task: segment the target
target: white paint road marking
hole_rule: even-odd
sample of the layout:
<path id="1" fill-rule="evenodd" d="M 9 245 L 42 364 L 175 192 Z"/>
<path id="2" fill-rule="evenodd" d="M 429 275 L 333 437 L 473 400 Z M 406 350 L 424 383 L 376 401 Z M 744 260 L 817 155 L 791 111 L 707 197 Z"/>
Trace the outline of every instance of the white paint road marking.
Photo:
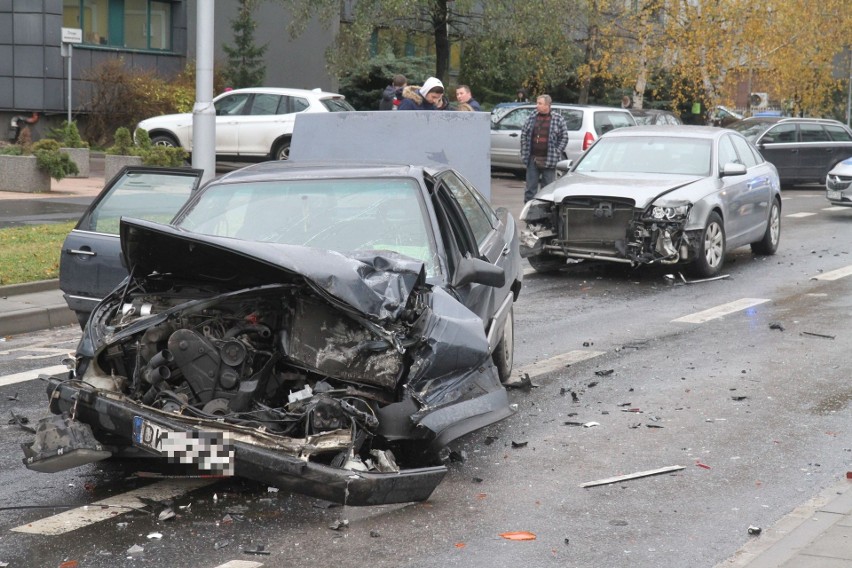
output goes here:
<path id="1" fill-rule="evenodd" d="M 115 518 L 132 510 L 138 510 L 146 505 L 136 497 L 164 501 L 175 498 L 189 492 L 214 483 L 219 480 L 201 479 L 188 479 L 184 480 L 166 480 L 119 495 L 95 502 L 87 506 L 74 509 L 21 526 L 10 529 L 15 532 L 56 536 L 96 523 Z"/>
<path id="2" fill-rule="evenodd" d="M 832 281 L 849 276 L 852 272 L 852 266 L 848 266 L 843 268 L 821 274 L 817 276 L 812 277 L 811 280 L 817 280 Z"/>
<path id="3" fill-rule="evenodd" d="M 832 206 L 834 207 L 829 207 L 821 209 L 824 211 L 842 211 L 851 209 L 849 207 L 839 206 Z"/>
<path id="4" fill-rule="evenodd" d="M 523 276 L 526 277 L 537 273 L 536 272 L 533 268 L 527 268 L 523 270 Z"/>
<path id="5" fill-rule="evenodd" d="M 58 366 L 46 367 L 4 376 L 0 376 L 0 386 L 4 386 L 27 381 L 37 379 L 40 374 L 50 375 L 66 373 L 69 369 L 64 365 L 56 365 Z"/>
<path id="6" fill-rule="evenodd" d="M 693 323 L 703 323 L 715 319 L 720 318 L 726 315 L 747 309 L 754 306 L 771 301 L 767 299 L 742 298 L 742 299 L 679 318 L 672 320 L 672 322 Z"/>
<path id="7" fill-rule="evenodd" d="M 232 560 L 214 568 L 259 568 L 265 565 L 258 562 L 251 561 L 237 560 Z"/>
<path id="8" fill-rule="evenodd" d="M 527 373 L 530 378 L 536 377 L 555 370 L 564 368 L 568 365 L 576 363 L 599 356 L 606 352 L 598 351 L 574 350 L 545 360 L 539 361 L 520 370 L 521 373 Z"/>
<path id="9" fill-rule="evenodd" d="M 801 213 L 797 213 L 786 215 L 786 217 L 791 218 L 802 218 L 816 215 L 816 213 L 810 212 L 799 212 Z"/>

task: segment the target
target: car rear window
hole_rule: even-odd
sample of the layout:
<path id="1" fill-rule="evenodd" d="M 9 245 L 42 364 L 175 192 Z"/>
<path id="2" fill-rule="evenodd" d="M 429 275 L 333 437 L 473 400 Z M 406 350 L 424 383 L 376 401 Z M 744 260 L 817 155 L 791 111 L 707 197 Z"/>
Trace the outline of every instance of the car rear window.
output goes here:
<path id="1" fill-rule="evenodd" d="M 635 126 L 636 122 L 628 112 L 606 111 L 595 111 L 594 116 L 594 127 L 596 134 L 601 135 L 614 129 L 631 126 Z"/>
<path id="2" fill-rule="evenodd" d="M 583 111 L 576 109 L 555 108 L 555 110 L 561 114 L 565 118 L 568 130 L 571 131 L 576 131 L 581 130 L 583 118 Z"/>
<path id="3" fill-rule="evenodd" d="M 824 125 L 825 130 L 827 131 L 832 141 L 838 141 L 847 142 L 852 141 L 852 137 L 848 131 L 841 126 L 833 125 Z"/>
<path id="4" fill-rule="evenodd" d="M 822 142 L 829 141 L 829 136 L 822 126 L 818 124 L 803 123 L 799 125 L 800 134 L 802 142 Z"/>
<path id="5" fill-rule="evenodd" d="M 329 112 L 338 112 L 353 111 L 355 110 L 343 97 L 336 98 L 322 99 L 322 103 Z"/>

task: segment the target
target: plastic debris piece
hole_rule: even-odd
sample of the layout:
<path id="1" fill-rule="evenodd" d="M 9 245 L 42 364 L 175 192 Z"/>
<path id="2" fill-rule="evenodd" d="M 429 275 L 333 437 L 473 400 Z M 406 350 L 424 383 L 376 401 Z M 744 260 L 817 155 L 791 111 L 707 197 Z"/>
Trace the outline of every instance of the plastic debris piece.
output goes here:
<path id="1" fill-rule="evenodd" d="M 163 538 L 163 534 L 158 532 L 148 533 L 147 538 L 150 540 L 155 540 L 153 539 L 159 540 Z"/>
<path id="2" fill-rule="evenodd" d="M 475 483 L 482 483 L 484 480 L 481 478 L 477 477 L 473 477 L 472 480 Z"/>
<path id="3" fill-rule="evenodd" d="M 601 370 L 595 371 L 595 375 L 598 376 L 606 376 L 610 375 L 614 373 L 614 369 L 607 369 L 605 370 Z"/>
<path id="4" fill-rule="evenodd" d="M 79 564 L 78 561 L 74 560 L 69 560 L 61 563 L 58 568 L 78 568 Z"/>
<path id="5" fill-rule="evenodd" d="M 523 448 L 527 446 L 528 442 L 518 442 L 512 441 L 511 444 L 512 448 Z"/>
<path id="6" fill-rule="evenodd" d="M 331 523 L 328 528 L 332 530 L 339 531 L 349 527 L 349 523 L 348 519 L 338 519 Z"/>
<path id="7" fill-rule="evenodd" d="M 271 487 L 267 487 L 267 492 L 270 493 L 277 493 L 279 492 L 279 488 L 269 486 Z"/>
<path id="8" fill-rule="evenodd" d="M 852 479 L 852 471 L 847 471 L 846 474 L 846 478 L 848 479 Z"/>
<path id="9" fill-rule="evenodd" d="M 127 554 L 138 554 L 143 552 L 144 548 L 141 546 L 137 545 L 133 545 L 127 550 Z"/>
<path id="10" fill-rule="evenodd" d="M 664 426 L 657 424 L 646 424 L 647 429 L 648 428 L 655 429 L 663 429 L 664 427 Z"/>
<path id="11" fill-rule="evenodd" d="M 733 396 L 730 398 L 734 401 L 742 401 L 747 399 L 748 398 L 747 396 L 739 395 L 737 396 Z"/>
<path id="12" fill-rule="evenodd" d="M 769 328 L 781 331 L 784 331 L 785 329 L 781 323 L 775 322 L 773 322 L 769 324 Z"/>
<path id="13" fill-rule="evenodd" d="M 527 541 L 536 540 L 536 534 L 526 531 L 515 531 L 502 533 L 498 536 L 508 540 L 519 541 Z"/>
<path id="14" fill-rule="evenodd" d="M 339 504 L 333 502 L 321 500 L 317 500 L 312 506 L 319 509 L 329 509 L 334 508 L 339 506 Z"/>
<path id="15" fill-rule="evenodd" d="M 756 536 L 761 534 L 762 530 L 760 527 L 754 526 L 749 526 L 747 530 L 748 534 L 750 535 L 754 535 Z"/>
<path id="16" fill-rule="evenodd" d="M 467 453 L 463 450 L 459 451 L 451 450 L 449 456 L 449 461 L 457 463 L 464 463 L 467 458 Z"/>
<path id="17" fill-rule="evenodd" d="M 519 377 L 511 379 L 505 382 L 504 385 L 506 388 L 524 390 L 529 390 L 533 388 L 538 388 L 539 385 L 532 383 L 529 374 L 525 372 Z"/>
<path id="18" fill-rule="evenodd" d="M 173 519 L 176 517 L 174 510 L 169 507 L 167 507 L 161 511 L 158 516 L 158 521 L 165 521 Z"/>
<path id="19" fill-rule="evenodd" d="M 18 399 L 19 393 L 15 391 L 14 395 L 7 395 L 7 400 L 12 401 L 17 401 Z"/>
<path id="20" fill-rule="evenodd" d="M 711 469 L 711 466 L 705 464 L 700 462 L 697 462 L 696 465 L 697 466 L 704 469 Z"/>
<path id="21" fill-rule="evenodd" d="M 612 477 L 600 480 L 588 482 L 581 484 L 580 487 L 590 487 L 614 483 L 627 480 L 650 476 L 677 471 L 684 469 L 683 466 L 676 465 L 674 466 L 669 466 L 653 470 L 644 471 L 635 473 Z"/>
<path id="22" fill-rule="evenodd" d="M 463 542 L 459 542 L 454 545 L 455 547 L 460 549 L 465 547 L 467 545 Z"/>
<path id="23" fill-rule="evenodd" d="M 371 538 L 380 538 L 381 536 L 381 534 L 376 530 L 371 530 L 370 533 L 369 532 Z"/>
<path id="24" fill-rule="evenodd" d="M 596 386 L 597 386 L 598 382 L 597 381 L 593 381 L 587 384 L 587 388 L 592 388 Z"/>
<path id="25" fill-rule="evenodd" d="M 584 424 L 583 422 L 575 421 L 565 421 L 564 420 L 563 425 L 570 426 L 583 426 Z"/>
<path id="26" fill-rule="evenodd" d="M 600 423 L 592 421 L 591 421 L 583 424 L 583 427 L 586 428 L 591 428 L 593 427 L 600 426 Z"/>
<path id="27" fill-rule="evenodd" d="M 572 402 L 579 402 L 579 397 L 576 392 L 572 391 L 570 391 L 572 398 Z"/>
<path id="28" fill-rule="evenodd" d="M 222 541 L 218 541 L 214 543 L 214 548 L 215 550 L 219 550 L 228 546 L 231 544 L 231 540 L 224 540 Z"/>
<path id="29" fill-rule="evenodd" d="M 492 444 L 499 439 L 498 437 L 494 436 L 486 436 L 484 443 L 486 445 L 490 445 Z"/>
<path id="30" fill-rule="evenodd" d="M 265 550 L 265 545 L 261 544 L 257 544 L 257 545 L 251 548 L 244 548 L 243 551 L 245 554 L 262 555 L 271 555 L 271 552 Z"/>

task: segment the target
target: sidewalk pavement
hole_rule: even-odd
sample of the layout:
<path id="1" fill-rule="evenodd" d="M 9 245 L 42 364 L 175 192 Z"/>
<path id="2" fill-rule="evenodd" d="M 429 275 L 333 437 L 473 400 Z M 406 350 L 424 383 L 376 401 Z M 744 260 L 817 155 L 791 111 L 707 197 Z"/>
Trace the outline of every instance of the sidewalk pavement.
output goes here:
<path id="1" fill-rule="evenodd" d="M 852 568 L 852 471 L 846 477 L 795 509 L 772 526 L 763 529 L 730 558 L 718 564 L 716 568 Z M 26 284 L 0 286 L 0 339 L 6 336 L 31 332 L 66 325 L 77 325 L 76 315 L 67 308 L 57 279 Z M 104 185 L 103 177 L 81 179 L 68 178 L 55 183 L 50 194 L 10 194 L 15 199 L 28 198 L 96 196 Z M 521 202 L 517 202 L 519 193 L 511 187 L 501 188 L 492 187 L 492 200 L 495 206 L 507 206 L 517 218 Z M 8 197 L 7 192 L 0 192 L 0 199 Z"/>

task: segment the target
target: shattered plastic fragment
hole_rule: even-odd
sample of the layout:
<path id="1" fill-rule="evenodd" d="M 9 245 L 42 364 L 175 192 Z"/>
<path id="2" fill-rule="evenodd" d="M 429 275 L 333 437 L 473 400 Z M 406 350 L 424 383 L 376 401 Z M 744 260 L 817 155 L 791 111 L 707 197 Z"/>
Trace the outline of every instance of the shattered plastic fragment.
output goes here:
<path id="1" fill-rule="evenodd" d="M 587 422 L 583 424 L 583 427 L 586 428 L 590 428 L 598 426 L 600 426 L 601 425 L 597 422 L 591 421 L 592 422 Z"/>
<path id="2" fill-rule="evenodd" d="M 785 329 L 782 324 L 781 324 L 777 322 L 774 322 L 769 324 L 769 328 L 771 329 L 775 329 L 780 331 L 784 331 Z"/>
<path id="3" fill-rule="evenodd" d="M 149 533 L 147 536 L 148 539 L 155 539 L 157 540 L 162 539 L 163 536 L 162 533 L 156 532 L 152 532 L 154 533 Z"/>
<path id="4" fill-rule="evenodd" d="M 217 550 L 224 548 L 230 545 L 232 541 L 228 540 L 224 540 L 222 541 L 218 541 L 214 543 L 214 549 Z"/>
<path id="5" fill-rule="evenodd" d="M 606 376 L 610 375 L 614 373 L 614 369 L 605 369 L 607 370 L 603 370 L 595 371 L 595 375 L 600 376 Z"/>
<path id="6" fill-rule="evenodd" d="M 522 448 L 527 446 L 528 442 L 518 442 L 512 441 L 511 446 L 512 444 L 512 448 Z"/>
<path id="7" fill-rule="evenodd" d="M 754 535 L 756 536 L 761 534 L 762 530 L 760 527 L 753 526 L 749 526 L 747 530 L 749 535 Z"/>
<path id="8" fill-rule="evenodd" d="M 172 508 L 166 507 L 158 516 L 158 521 L 164 521 L 174 519 L 176 515 Z"/>
<path id="9" fill-rule="evenodd" d="M 536 535 L 530 532 L 526 531 L 515 531 L 513 532 L 506 532 L 499 535 L 503 538 L 508 540 L 521 541 L 525 541 L 536 540 Z"/>
<path id="10" fill-rule="evenodd" d="M 371 530 L 370 533 L 370 537 L 373 538 L 378 538 L 382 535 L 376 530 Z"/>
<path id="11" fill-rule="evenodd" d="M 338 519 L 331 523 L 328 528 L 332 530 L 339 531 L 349 527 L 349 523 L 348 519 Z"/>
<path id="12" fill-rule="evenodd" d="M 59 568 L 78 568 L 79 564 L 78 561 L 74 560 L 63 561 L 59 566 Z"/>
<path id="13" fill-rule="evenodd" d="M 261 544 L 257 544 L 254 548 L 246 548 L 242 551 L 247 554 L 260 555 L 271 555 L 271 553 L 265 550 L 265 545 Z"/>
<path id="14" fill-rule="evenodd" d="M 700 462 L 696 463 L 697 466 L 704 469 L 711 469 L 711 466 L 705 464 Z"/>
<path id="15" fill-rule="evenodd" d="M 141 546 L 137 545 L 133 545 L 127 550 L 127 554 L 138 554 L 143 552 L 144 550 L 145 549 Z"/>

